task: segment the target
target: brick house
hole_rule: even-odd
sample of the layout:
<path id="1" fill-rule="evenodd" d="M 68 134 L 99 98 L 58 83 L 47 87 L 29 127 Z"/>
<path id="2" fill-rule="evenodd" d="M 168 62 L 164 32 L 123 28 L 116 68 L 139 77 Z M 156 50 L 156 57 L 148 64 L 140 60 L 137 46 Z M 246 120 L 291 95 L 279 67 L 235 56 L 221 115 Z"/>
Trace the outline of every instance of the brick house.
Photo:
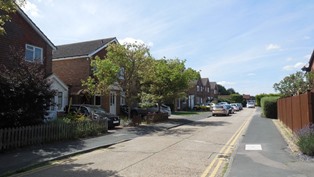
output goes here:
<path id="1" fill-rule="evenodd" d="M 69 98 L 72 104 L 87 104 L 100 105 L 107 111 L 111 113 L 116 114 L 120 112 L 120 104 L 125 104 L 124 98 L 120 96 L 120 88 L 113 86 L 110 91 L 109 95 L 95 96 L 91 96 L 84 86 L 82 86 L 82 80 L 86 80 L 88 77 L 92 75 L 92 69 L 90 65 L 92 59 L 98 56 L 102 58 L 106 56 L 106 49 L 109 44 L 114 43 L 118 43 L 117 39 L 115 37 L 109 38 L 90 41 L 76 43 L 57 46 L 57 50 L 53 51 L 53 56 L 52 69 L 55 74 L 69 86 Z"/>
<path id="2" fill-rule="evenodd" d="M 202 84 L 203 85 L 202 90 L 203 94 L 202 99 L 202 103 L 207 103 L 211 101 L 212 99 L 210 94 L 211 88 L 210 82 L 208 78 L 201 78 Z"/>
<path id="3" fill-rule="evenodd" d="M 218 91 L 218 87 L 216 82 L 210 82 L 211 88 L 210 93 L 210 97 L 214 99 L 212 100 L 218 100 L 218 93 L 219 95 Z"/>
<path id="4" fill-rule="evenodd" d="M 10 67 L 10 65 L 8 61 L 11 57 L 13 53 L 19 53 L 23 54 L 26 62 L 37 62 L 41 63 L 48 80 L 49 78 L 52 82 L 51 88 L 57 90 L 57 94 L 53 100 L 57 103 L 56 107 L 52 107 L 50 111 L 50 117 L 56 117 L 58 111 L 62 111 L 65 104 L 67 104 L 67 97 L 68 89 L 60 79 L 52 73 L 52 51 L 56 49 L 54 45 L 47 37 L 33 22 L 19 7 L 15 13 L 11 14 L 10 13 L 11 21 L 5 23 L 4 28 L 6 32 L 4 35 L 0 35 L 0 64 L 4 64 L 5 66 Z M 4 12 L 0 12 L 0 14 Z"/>
<path id="5" fill-rule="evenodd" d="M 210 94 L 210 83 L 208 79 L 209 78 L 203 78 L 201 79 L 195 80 L 190 83 L 190 88 L 188 92 L 187 93 L 187 98 L 185 99 L 178 99 L 176 105 L 177 110 L 184 110 L 193 109 L 194 106 L 197 105 L 205 104 Z"/>

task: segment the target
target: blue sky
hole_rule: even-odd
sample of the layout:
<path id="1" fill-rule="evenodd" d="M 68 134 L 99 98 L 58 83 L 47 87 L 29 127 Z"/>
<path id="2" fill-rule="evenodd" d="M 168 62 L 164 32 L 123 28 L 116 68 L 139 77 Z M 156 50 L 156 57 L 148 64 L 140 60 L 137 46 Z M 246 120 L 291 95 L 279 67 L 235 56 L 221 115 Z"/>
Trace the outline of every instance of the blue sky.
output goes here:
<path id="1" fill-rule="evenodd" d="M 227 88 L 232 88 L 241 94 L 247 94 L 254 95 L 262 93 L 274 93 L 273 84 L 278 82 L 286 76 L 300 70 L 303 66 L 307 64 L 314 48 L 314 2 L 307 0 L 261 0 L 163 0 L 157 1 L 139 0 L 33 0 L 27 0 L 27 4 L 22 8 L 55 45 L 65 44 L 111 37 L 116 37 L 120 42 L 127 41 L 141 41 L 149 45 L 152 55 L 156 58 L 177 58 L 186 60 L 186 66 L 200 71 L 202 77 L 219 83 Z"/>

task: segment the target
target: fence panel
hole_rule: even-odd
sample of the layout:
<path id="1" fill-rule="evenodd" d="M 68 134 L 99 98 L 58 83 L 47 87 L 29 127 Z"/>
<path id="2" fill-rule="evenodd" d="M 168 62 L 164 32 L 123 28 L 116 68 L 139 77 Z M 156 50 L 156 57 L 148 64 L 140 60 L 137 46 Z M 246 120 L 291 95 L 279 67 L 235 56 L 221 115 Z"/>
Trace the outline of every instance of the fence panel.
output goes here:
<path id="1" fill-rule="evenodd" d="M 292 130 L 295 131 L 296 131 L 302 128 L 301 126 L 302 120 L 301 116 L 299 115 L 301 115 L 300 98 L 299 96 L 293 96 L 292 98 L 291 96 L 292 103 L 292 107 L 291 111 L 292 115 Z"/>
<path id="2" fill-rule="evenodd" d="M 312 123 L 313 123 L 313 117 L 314 107 L 312 103 L 314 103 L 314 93 L 310 92 L 307 92 L 307 93 L 291 97 L 283 98 L 279 99 L 277 104 L 278 108 L 278 116 L 280 120 L 281 121 L 288 127 L 293 131 L 297 131 L 302 128 Z"/>
<path id="3" fill-rule="evenodd" d="M 78 136 L 80 134 L 88 135 L 91 129 L 99 128 L 103 132 L 108 130 L 107 122 L 95 121 L 90 121 L 92 122 L 84 123 L 85 122 L 79 123 L 64 124 L 54 123 L 42 125 L 13 128 L 8 128 L 0 129 L 0 151 L 31 145 L 36 145 L 50 142 L 54 141 L 58 141 L 67 139 L 71 139 Z M 80 126 L 80 132 L 77 131 Z"/>

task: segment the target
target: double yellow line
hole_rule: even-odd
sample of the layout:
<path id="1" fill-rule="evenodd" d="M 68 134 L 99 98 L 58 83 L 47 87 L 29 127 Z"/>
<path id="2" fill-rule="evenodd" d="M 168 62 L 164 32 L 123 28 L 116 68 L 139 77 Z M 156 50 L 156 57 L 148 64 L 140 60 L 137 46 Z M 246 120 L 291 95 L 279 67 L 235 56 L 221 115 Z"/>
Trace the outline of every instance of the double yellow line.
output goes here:
<path id="1" fill-rule="evenodd" d="M 214 177 L 218 174 L 217 173 L 223 162 L 222 158 L 219 158 L 220 156 L 225 157 L 229 154 L 231 154 L 232 149 L 231 149 L 236 143 L 240 136 L 244 130 L 250 119 L 247 119 L 241 126 L 237 131 L 229 140 L 223 147 L 220 151 L 215 157 L 211 163 L 206 169 L 201 176 L 202 177 L 206 177 L 209 175 L 209 176 L 210 177 Z M 214 169 L 212 170 L 215 164 L 216 165 Z M 211 172 L 210 176 L 209 174 L 210 172 Z M 218 159 L 218 163 L 217 161 Z"/>

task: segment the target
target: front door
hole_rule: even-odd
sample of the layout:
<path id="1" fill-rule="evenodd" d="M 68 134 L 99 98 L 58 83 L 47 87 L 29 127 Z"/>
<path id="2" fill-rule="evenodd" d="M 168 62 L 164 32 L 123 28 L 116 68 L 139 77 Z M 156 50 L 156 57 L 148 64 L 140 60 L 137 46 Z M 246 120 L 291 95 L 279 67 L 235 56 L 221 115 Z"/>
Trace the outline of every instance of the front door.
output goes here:
<path id="1" fill-rule="evenodd" d="M 112 91 L 110 93 L 110 98 L 109 96 L 110 101 L 109 99 L 110 107 L 110 113 L 115 114 L 116 114 L 116 92 Z"/>

